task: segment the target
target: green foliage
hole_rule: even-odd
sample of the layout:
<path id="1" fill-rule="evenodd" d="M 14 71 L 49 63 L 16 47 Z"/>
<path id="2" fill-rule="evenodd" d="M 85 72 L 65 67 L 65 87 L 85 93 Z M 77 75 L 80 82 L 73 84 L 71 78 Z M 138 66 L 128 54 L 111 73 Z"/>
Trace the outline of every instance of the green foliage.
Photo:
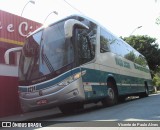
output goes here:
<path id="1" fill-rule="evenodd" d="M 154 77 L 153 78 L 153 82 L 154 86 L 159 87 L 160 87 L 160 66 L 157 65 L 155 71 Z"/>
<path id="2" fill-rule="evenodd" d="M 155 86 L 160 87 L 160 74 L 156 73 L 153 79 L 153 83 Z"/>
<path id="3" fill-rule="evenodd" d="M 160 65 L 160 50 L 158 46 L 158 43 L 156 43 L 156 39 L 145 35 L 144 37 L 144 35 L 142 36 L 138 35 L 138 36 L 131 35 L 130 37 L 124 37 L 123 40 L 124 40 L 132 46 L 143 55 L 145 56 L 149 66 L 151 70 L 155 72 L 157 64 L 158 65 Z M 135 57 L 131 54 L 130 53 L 130 57 L 134 58 Z M 137 61 L 140 59 L 136 59 Z"/>

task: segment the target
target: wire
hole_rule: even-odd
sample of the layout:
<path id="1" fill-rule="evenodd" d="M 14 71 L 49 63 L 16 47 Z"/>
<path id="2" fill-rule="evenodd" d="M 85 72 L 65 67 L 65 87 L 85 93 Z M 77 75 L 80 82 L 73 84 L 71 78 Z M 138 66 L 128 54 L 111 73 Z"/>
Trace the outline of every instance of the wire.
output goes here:
<path id="1" fill-rule="evenodd" d="M 82 14 L 85 14 L 83 13 L 78 9 L 73 6 L 65 0 L 63 1 L 66 3 L 71 7 L 77 11 Z"/>

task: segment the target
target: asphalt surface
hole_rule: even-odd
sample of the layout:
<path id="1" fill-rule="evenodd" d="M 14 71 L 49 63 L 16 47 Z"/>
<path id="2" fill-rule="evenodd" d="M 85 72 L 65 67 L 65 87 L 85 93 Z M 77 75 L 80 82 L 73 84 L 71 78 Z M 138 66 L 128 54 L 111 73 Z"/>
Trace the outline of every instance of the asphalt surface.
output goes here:
<path id="1" fill-rule="evenodd" d="M 46 116 L 35 118 L 30 119 L 29 121 L 39 122 L 40 121 L 48 121 L 43 123 L 46 123 L 45 127 L 41 128 L 33 128 L 38 130 L 45 129 L 55 129 L 55 128 L 59 130 L 63 129 L 70 130 L 75 130 L 79 129 L 88 130 L 92 127 L 93 130 L 101 129 L 105 129 L 109 127 L 109 130 L 159 130 L 160 128 L 160 94 L 153 94 L 148 97 L 139 99 L 139 98 L 132 99 L 119 104 L 111 107 L 103 107 L 101 103 L 96 104 L 90 104 L 85 106 L 85 109 L 66 115 L 62 114 L 57 108 L 55 109 L 54 114 L 51 114 Z M 133 127 L 127 126 L 129 124 L 133 124 L 131 123 L 135 123 L 137 126 Z M 151 127 L 146 126 L 151 123 L 156 126 L 149 126 Z M 32 128 L 24 128 L 27 129 L 34 129 Z M 138 126 L 138 124 L 139 123 L 142 126 Z M 127 125 L 125 127 L 121 125 Z M 11 128 L 14 129 L 18 129 L 16 128 Z"/>
<path id="2" fill-rule="evenodd" d="M 56 114 L 41 118 L 40 120 L 55 121 L 143 121 L 152 120 L 160 121 L 160 94 L 153 94 L 148 97 L 139 99 L 140 98 L 133 99 L 119 104 L 111 107 L 104 107 L 99 103 L 100 104 L 90 106 L 83 110 L 78 111 L 69 115 L 65 115 L 61 113 Z"/>

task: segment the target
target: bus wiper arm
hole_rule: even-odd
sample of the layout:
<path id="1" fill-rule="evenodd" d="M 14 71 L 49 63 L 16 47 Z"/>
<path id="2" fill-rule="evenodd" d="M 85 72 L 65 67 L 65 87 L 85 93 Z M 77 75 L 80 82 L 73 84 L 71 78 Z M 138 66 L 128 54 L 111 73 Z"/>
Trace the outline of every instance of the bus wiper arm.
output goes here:
<path id="1" fill-rule="evenodd" d="M 54 69 L 48 58 L 45 54 L 42 54 L 42 60 L 44 60 L 50 72 L 53 72 L 54 70 Z"/>

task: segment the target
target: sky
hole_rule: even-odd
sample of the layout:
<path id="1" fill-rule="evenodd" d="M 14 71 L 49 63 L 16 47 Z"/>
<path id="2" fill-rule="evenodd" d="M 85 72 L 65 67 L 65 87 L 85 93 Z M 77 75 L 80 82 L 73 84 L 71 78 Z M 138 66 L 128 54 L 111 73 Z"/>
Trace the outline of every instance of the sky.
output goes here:
<path id="1" fill-rule="evenodd" d="M 58 20 L 64 17 L 68 16 L 72 14 L 82 14 L 87 16 L 93 19 L 104 26 L 114 34 L 118 36 L 126 37 L 131 35 L 147 35 L 151 37 L 156 38 L 158 43 L 160 44 L 160 25 L 156 25 L 155 22 L 157 17 L 160 16 L 160 0 L 34 0 L 36 4 L 33 4 L 27 0 L 0 0 L 0 10 L 2 10 L 21 16 L 22 10 L 24 9 L 22 17 L 24 17 L 35 21 L 38 22 L 47 24 Z M 50 13 L 54 11 L 58 12 L 58 15 L 52 13 Z M 143 26 L 142 27 L 138 29 L 139 26 Z M 27 5 L 25 3 L 29 2 Z M 49 17 L 46 19 L 47 15 Z M 24 7 L 24 6 L 26 5 L 25 9 Z"/>

